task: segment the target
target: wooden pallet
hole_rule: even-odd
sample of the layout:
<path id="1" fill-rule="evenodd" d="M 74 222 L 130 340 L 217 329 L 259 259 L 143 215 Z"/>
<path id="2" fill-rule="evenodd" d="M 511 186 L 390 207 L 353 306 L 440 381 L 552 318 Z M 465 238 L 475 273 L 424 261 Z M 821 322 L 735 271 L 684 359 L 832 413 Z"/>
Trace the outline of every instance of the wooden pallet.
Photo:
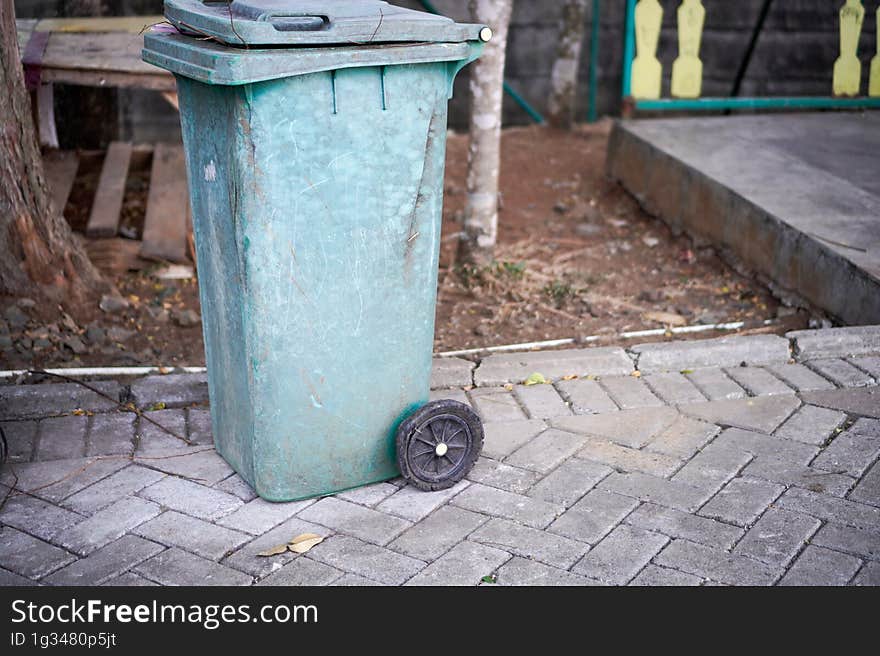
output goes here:
<path id="1" fill-rule="evenodd" d="M 119 247 L 130 254 L 136 244 L 139 257 L 150 260 L 177 263 L 191 263 L 191 223 L 185 163 L 182 145 L 159 143 L 154 146 L 142 241 L 120 240 L 130 242 Z M 115 239 L 118 235 L 121 213 L 133 150 L 132 144 L 127 142 L 112 142 L 107 150 L 93 199 L 85 232 L 91 240 Z M 77 173 L 78 157 L 74 151 L 48 151 L 44 156 L 44 167 L 54 207 L 62 211 L 66 204 Z"/>

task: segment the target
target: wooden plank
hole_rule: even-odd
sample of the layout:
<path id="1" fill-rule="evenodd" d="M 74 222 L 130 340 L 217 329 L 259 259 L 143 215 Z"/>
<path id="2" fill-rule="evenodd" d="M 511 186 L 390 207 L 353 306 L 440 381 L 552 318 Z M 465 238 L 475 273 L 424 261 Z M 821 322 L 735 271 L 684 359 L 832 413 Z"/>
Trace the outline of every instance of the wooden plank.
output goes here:
<path id="1" fill-rule="evenodd" d="M 171 92 L 176 91 L 176 82 L 173 75 L 160 73 L 155 74 L 131 73 L 124 73 L 109 71 L 89 71 L 83 70 L 43 68 L 41 75 L 41 79 L 46 82 L 60 83 L 87 86 L 146 89 Z"/>
<path id="2" fill-rule="evenodd" d="M 114 237 L 117 233 L 118 227 L 132 150 L 132 144 L 125 142 L 112 142 L 109 147 L 102 168 L 97 189 L 86 229 L 86 235 L 90 237 Z"/>
<path id="3" fill-rule="evenodd" d="M 110 33 L 51 33 L 42 58 L 42 68 L 52 68 L 75 69 L 94 71 L 111 71 L 140 74 L 159 74 L 163 70 L 142 61 L 143 36 L 134 33 Z"/>
<path id="4" fill-rule="evenodd" d="M 79 160 L 76 151 L 61 151 L 55 150 L 46 152 L 43 158 L 44 171 L 50 194 L 50 201 L 54 212 L 63 213 L 78 170 Z"/>
<path id="5" fill-rule="evenodd" d="M 165 21 L 164 15 L 149 15 L 147 16 L 94 17 L 68 18 L 51 18 L 34 21 L 37 30 L 55 32 L 125 32 L 139 34 L 148 26 Z M 23 20 L 18 22 L 24 24 Z"/>
<path id="6" fill-rule="evenodd" d="M 183 146 L 161 143 L 156 145 L 154 152 L 141 251 L 141 257 L 156 260 L 163 260 L 182 263 L 187 261 L 187 217 L 189 202 Z"/>
<path id="7" fill-rule="evenodd" d="M 41 82 L 35 93 L 35 97 L 37 109 L 37 129 L 40 145 L 52 148 L 59 148 L 59 143 L 54 112 L 54 84 Z"/>

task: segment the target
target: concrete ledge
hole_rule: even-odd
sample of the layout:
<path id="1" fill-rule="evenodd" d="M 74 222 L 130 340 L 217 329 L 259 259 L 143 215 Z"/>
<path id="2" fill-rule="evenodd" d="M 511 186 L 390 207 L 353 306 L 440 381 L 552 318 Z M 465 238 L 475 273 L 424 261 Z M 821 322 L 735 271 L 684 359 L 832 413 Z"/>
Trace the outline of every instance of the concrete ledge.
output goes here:
<path id="1" fill-rule="evenodd" d="M 434 358 L 432 366 L 431 385 L 431 389 L 444 389 L 465 387 L 473 384 L 472 372 L 475 366 L 473 362 L 459 358 Z"/>
<path id="2" fill-rule="evenodd" d="M 117 404 L 75 383 L 53 383 L 42 385 L 0 385 L 0 420 L 10 420 L 63 415 L 78 409 L 89 411 L 105 411 L 117 409 Z M 123 388 L 118 383 L 111 381 L 89 383 L 94 387 L 114 399 L 119 399 Z"/>
<path id="3" fill-rule="evenodd" d="M 532 373 L 540 373 L 549 380 L 557 380 L 569 375 L 584 376 L 590 375 L 601 376 L 628 375 L 634 370 L 633 362 L 622 348 L 608 348 L 576 349 L 491 355 L 483 359 L 473 375 L 477 386 L 489 386 L 523 382 Z"/>
<path id="4" fill-rule="evenodd" d="M 795 356 L 800 361 L 812 359 L 880 354 L 880 326 L 860 326 L 815 330 L 807 330 L 790 332 L 786 336 L 795 342 Z"/>
<path id="5" fill-rule="evenodd" d="M 754 271 L 772 280 L 781 290 L 796 295 L 850 325 L 880 324 L 880 197 L 869 192 L 863 183 L 843 178 L 832 151 L 827 153 L 812 144 L 832 139 L 840 146 L 840 156 L 868 157 L 873 149 L 870 134 L 880 123 L 876 112 L 863 115 L 821 114 L 630 121 L 616 124 L 611 136 L 607 163 L 608 173 L 636 197 L 644 209 L 700 243 L 707 243 L 730 253 Z M 827 170 L 816 162 L 824 156 L 829 162 Z"/>
<path id="6" fill-rule="evenodd" d="M 749 365 L 781 364 L 790 361 L 789 342 L 781 337 L 770 335 L 727 337 L 704 340 L 640 344 L 629 349 L 638 356 L 637 362 L 639 370 L 644 373 L 650 373 L 712 367 L 735 367 L 745 363 Z"/>

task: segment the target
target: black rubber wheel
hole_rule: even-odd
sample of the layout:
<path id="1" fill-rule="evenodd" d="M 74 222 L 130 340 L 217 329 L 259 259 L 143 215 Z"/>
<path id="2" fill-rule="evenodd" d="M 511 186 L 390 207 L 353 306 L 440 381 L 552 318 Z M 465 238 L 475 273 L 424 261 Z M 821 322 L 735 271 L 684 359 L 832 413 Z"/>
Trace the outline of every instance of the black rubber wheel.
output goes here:
<path id="1" fill-rule="evenodd" d="M 468 406 L 454 400 L 441 400 L 426 404 L 401 423 L 397 433 L 397 459 L 402 476 L 412 485 L 424 491 L 435 491 L 452 487 L 469 473 L 481 451 L 484 437 L 482 424 L 476 413 Z"/>

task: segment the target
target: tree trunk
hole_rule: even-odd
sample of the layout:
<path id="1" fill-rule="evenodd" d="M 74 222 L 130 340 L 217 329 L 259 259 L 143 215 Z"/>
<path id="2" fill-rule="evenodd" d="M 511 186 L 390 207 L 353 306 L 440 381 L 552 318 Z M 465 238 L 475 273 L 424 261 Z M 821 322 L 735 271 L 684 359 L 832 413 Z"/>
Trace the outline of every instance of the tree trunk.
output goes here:
<path id="1" fill-rule="evenodd" d="M 558 42 L 557 55 L 551 74 L 551 92 L 548 104 L 548 121 L 553 127 L 570 129 L 574 121 L 576 100 L 577 80 L 581 50 L 583 41 L 586 0 L 566 0 L 563 10 L 563 16 L 560 37 Z"/>
<path id="2" fill-rule="evenodd" d="M 470 0 L 470 8 L 473 21 L 487 25 L 495 32 L 481 56 L 472 67 L 470 80 L 471 98 L 470 139 L 467 180 L 467 199 L 463 234 L 459 249 L 459 260 L 467 264 L 485 266 L 492 262 L 497 238 L 501 124 L 502 118 L 503 83 L 508 28 L 512 11 L 513 0 Z"/>
<path id="3" fill-rule="evenodd" d="M 65 301 L 72 309 L 107 286 L 73 236 L 59 209 L 51 209 L 39 150 L 34 129 L 29 96 L 25 87 L 17 37 L 12 0 L 0 0 L 0 114 L 3 118 L 3 128 L 0 134 L 0 294 L 48 299 L 56 302 Z"/>

